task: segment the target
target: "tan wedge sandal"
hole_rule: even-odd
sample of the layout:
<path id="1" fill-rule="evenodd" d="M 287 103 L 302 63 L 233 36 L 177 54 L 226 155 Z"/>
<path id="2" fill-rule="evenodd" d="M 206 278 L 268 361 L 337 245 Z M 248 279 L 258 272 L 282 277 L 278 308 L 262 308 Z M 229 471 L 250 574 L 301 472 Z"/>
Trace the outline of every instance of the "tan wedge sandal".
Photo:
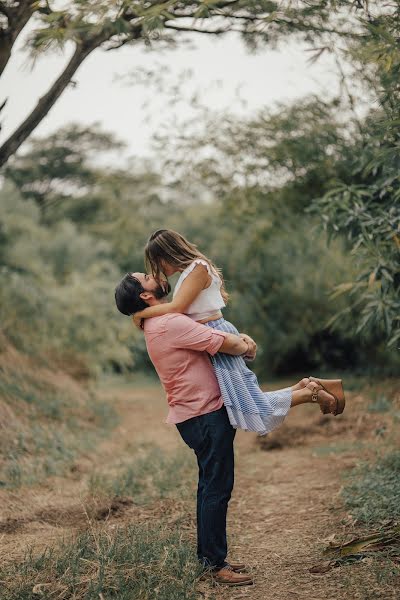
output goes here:
<path id="1" fill-rule="evenodd" d="M 306 387 L 311 390 L 312 394 L 312 401 L 318 403 L 323 414 L 332 414 L 336 415 L 337 411 L 338 405 L 336 397 L 328 392 L 320 385 L 316 382 L 312 381 Z"/>
<path id="2" fill-rule="evenodd" d="M 336 412 L 333 413 L 335 416 L 342 413 L 345 407 L 345 398 L 344 391 L 341 379 L 329 380 L 331 379 L 321 379 L 309 376 L 310 381 L 314 382 L 320 385 L 325 391 L 334 396 L 337 402 L 337 407 Z"/>

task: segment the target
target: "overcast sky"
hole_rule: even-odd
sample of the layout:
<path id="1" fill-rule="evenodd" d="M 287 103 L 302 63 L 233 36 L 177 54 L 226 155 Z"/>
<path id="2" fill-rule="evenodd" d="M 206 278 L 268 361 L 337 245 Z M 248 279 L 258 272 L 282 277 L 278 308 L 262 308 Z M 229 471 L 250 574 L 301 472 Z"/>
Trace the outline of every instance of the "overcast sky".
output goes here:
<path id="1" fill-rule="evenodd" d="M 77 121 L 86 125 L 97 121 L 128 143 L 127 155 L 143 157 L 151 155 L 151 135 L 160 128 L 161 123 L 172 123 L 174 113 L 179 113 L 180 119 L 190 116 L 192 110 L 185 100 L 173 106 L 169 105 L 167 95 L 160 92 L 155 93 L 141 85 L 123 83 L 119 78 L 138 68 L 151 69 L 156 65 L 165 65 L 166 82 L 176 82 L 182 70 L 192 69 L 192 80 L 182 88 L 182 96 L 187 99 L 193 91 L 199 91 L 201 103 L 211 108 L 230 109 L 241 115 L 251 115 L 258 107 L 273 107 L 276 101 L 298 98 L 309 93 L 316 93 L 327 98 L 338 91 L 338 80 L 331 57 L 327 56 L 311 66 L 307 61 L 310 56 L 305 47 L 293 42 L 276 51 L 268 49 L 250 55 L 237 35 L 232 33 L 223 38 L 192 33 L 194 48 L 183 47 L 178 50 L 148 53 L 141 47 L 126 47 L 109 52 L 96 50 L 82 65 L 74 78 L 76 85 L 69 86 L 45 119 L 36 129 L 35 134 L 44 135 L 71 121 Z M 39 59 L 32 70 L 25 50 L 26 32 L 20 39 L 0 83 L 0 100 L 9 97 L 8 103 L 2 114 L 1 140 L 5 139 L 27 115 L 63 67 L 69 53 L 47 55 Z"/>

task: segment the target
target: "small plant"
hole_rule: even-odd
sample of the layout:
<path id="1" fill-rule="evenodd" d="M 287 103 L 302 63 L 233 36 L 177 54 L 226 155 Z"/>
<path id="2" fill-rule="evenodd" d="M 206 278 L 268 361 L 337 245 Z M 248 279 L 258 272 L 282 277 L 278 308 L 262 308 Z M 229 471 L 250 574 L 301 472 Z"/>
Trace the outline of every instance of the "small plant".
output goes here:
<path id="1" fill-rule="evenodd" d="M 384 395 L 378 395 L 373 402 L 369 404 L 367 410 L 371 413 L 386 413 L 392 409 L 392 403 L 389 398 Z"/>

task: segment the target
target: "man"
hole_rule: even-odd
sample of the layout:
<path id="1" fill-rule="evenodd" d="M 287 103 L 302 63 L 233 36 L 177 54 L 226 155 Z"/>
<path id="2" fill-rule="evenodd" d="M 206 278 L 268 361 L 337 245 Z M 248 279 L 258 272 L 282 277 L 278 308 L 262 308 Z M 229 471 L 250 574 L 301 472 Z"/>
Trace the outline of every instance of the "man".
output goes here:
<path id="1" fill-rule="evenodd" d="M 233 335 L 196 322 L 183 314 L 167 314 L 167 315 L 145 319 L 144 331 L 148 352 L 167 394 L 169 410 L 166 422 L 175 424 L 183 440 L 196 453 L 199 469 L 199 478 L 197 496 L 197 552 L 200 562 L 214 572 L 215 581 L 230 585 L 246 585 L 254 583 L 249 575 L 241 574 L 244 565 L 227 561 L 226 520 L 227 510 L 234 482 L 234 462 L 233 443 L 236 431 L 230 424 L 213 369 L 207 353 L 213 355 L 219 351 L 234 355 L 243 355 L 250 358 L 255 357 L 256 345 L 246 334 Z M 152 276 L 141 273 L 128 273 L 116 288 L 115 295 L 117 307 L 123 314 L 131 315 L 149 306 L 165 302 L 170 289 L 167 281 L 160 285 Z M 321 381 L 328 385 L 336 384 L 342 380 L 319 380 L 311 377 L 303 379 L 291 388 L 291 407 L 311 402 L 318 403 L 322 413 L 340 414 L 344 408 L 344 396 L 338 399 L 321 385 Z"/>
<path id="2" fill-rule="evenodd" d="M 236 431 L 230 424 L 220 391 L 208 354 L 214 355 L 218 351 L 234 355 L 255 356 L 256 345 L 247 335 L 238 336 L 220 331 L 196 322 L 183 314 L 169 314 L 163 316 L 145 319 L 144 332 L 148 352 L 167 394 L 169 410 L 166 422 L 175 424 L 183 440 L 196 454 L 199 470 L 197 497 L 197 554 L 201 563 L 212 572 L 217 582 L 229 585 L 246 585 L 254 583 L 250 576 L 242 573 L 244 564 L 227 562 L 226 520 L 228 504 L 234 484 L 234 456 L 233 443 Z M 116 304 L 121 313 L 130 315 L 146 307 L 164 302 L 170 290 L 168 282 L 161 285 L 150 275 L 139 272 L 127 274 L 116 288 L 115 293 Z"/>

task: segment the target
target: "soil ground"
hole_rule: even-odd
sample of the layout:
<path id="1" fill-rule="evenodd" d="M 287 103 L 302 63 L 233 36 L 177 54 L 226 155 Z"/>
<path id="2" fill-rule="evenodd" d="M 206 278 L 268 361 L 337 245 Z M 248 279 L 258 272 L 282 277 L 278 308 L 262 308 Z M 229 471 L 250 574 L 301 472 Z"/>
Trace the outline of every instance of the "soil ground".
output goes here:
<path id="1" fill-rule="evenodd" d="M 344 509 L 340 496 L 343 472 L 354 466 L 373 441 L 379 428 L 384 426 L 385 416 L 365 413 L 365 398 L 355 392 L 349 392 L 346 409 L 341 417 L 322 416 L 316 405 L 299 406 L 291 411 L 284 425 L 271 436 L 259 438 L 254 434 L 238 431 L 235 442 L 236 452 L 236 476 L 235 487 L 229 510 L 230 558 L 245 561 L 255 581 L 255 586 L 241 588 L 213 587 L 208 580 L 198 584 L 199 598 L 235 599 L 244 597 L 254 600 L 287 600 L 291 599 L 326 600 L 381 598 L 396 598 L 395 591 L 387 590 L 381 596 L 372 594 L 373 584 L 368 565 L 362 562 L 337 568 L 320 575 L 311 574 L 309 568 L 324 560 L 322 552 L 334 535 L 340 538 L 345 531 L 348 535 L 351 518 Z M 108 385 L 100 392 L 113 403 L 121 417 L 121 423 L 110 436 L 99 445 L 96 451 L 81 457 L 73 466 L 69 475 L 62 478 L 51 477 L 43 484 L 11 491 L 1 490 L 0 548 L 2 561 L 17 560 L 28 545 L 40 549 L 88 523 L 84 500 L 90 475 L 98 466 L 112 466 L 118 458 L 134 453 L 137 445 L 153 443 L 171 452 L 183 445 L 175 426 L 165 425 L 166 403 L 162 389 L 156 383 L 139 387 L 131 385 Z M 194 540 L 194 500 L 187 505 L 169 500 L 142 507 L 121 503 L 109 513 L 109 520 L 139 521 L 167 514 L 173 520 L 175 512 L 186 511 L 187 519 L 186 526 Z M 273 387 L 282 387 L 291 383 L 286 381 Z"/>

